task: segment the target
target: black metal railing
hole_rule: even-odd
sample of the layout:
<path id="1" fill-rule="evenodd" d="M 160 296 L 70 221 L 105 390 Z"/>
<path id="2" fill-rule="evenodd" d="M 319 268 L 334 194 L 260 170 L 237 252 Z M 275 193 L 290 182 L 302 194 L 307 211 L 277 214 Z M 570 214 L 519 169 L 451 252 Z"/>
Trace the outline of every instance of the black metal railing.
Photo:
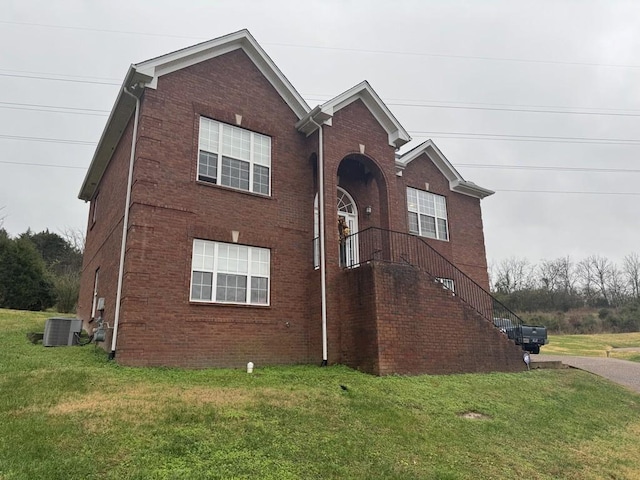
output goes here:
<path id="1" fill-rule="evenodd" d="M 522 341 L 522 320 L 514 313 L 468 276 L 419 236 L 374 227 L 370 227 L 345 238 L 340 246 L 340 265 L 346 268 L 350 268 L 373 261 L 378 261 L 415 266 L 430 276 L 434 282 L 438 282 L 465 303 L 518 343 Z"/>

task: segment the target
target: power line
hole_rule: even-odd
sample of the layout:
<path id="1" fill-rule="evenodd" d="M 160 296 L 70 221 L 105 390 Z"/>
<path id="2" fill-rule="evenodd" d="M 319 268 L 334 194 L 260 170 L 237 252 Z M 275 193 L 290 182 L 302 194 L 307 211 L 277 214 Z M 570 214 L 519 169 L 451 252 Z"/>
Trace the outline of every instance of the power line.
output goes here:
<path id="1" fill-rule="evenodd" d="M 640 114 L 624 113 L 592 112 L 564 111 L 560 110 L 546 110 L 538 109 L 538 110 L 514 108 L 494 107 L 455 106 L 451 105 L 432 105 L 409 103 L 384 103 L 388 106 L 399 106 L 425 108 L 459 109 L 470 110 L 497 111 L 535 113 L 565 114 L 580 115 L 618 116 L 627 117 L 640 117 Z"/>
<path id="2" fill-rule="evenodd" d="M 514 104 L 471 102 L 465 102 L 442 100 L 389 99 L 383 100 L 387 106 L 401 106 L 431 108 L 441 108 L 498 111 L 508 111 L 532 113 L 546 113 L 586 115 L 619 116 L 625 116 L 636 117 L 640 116 L 640 110 L 634 109 L 622 109 L 598 107 L 575 107 L 540 105 Z M 110 85 L 121 85 L 118 79 L 110 77 L 98 77 L 73 75 L 65 74 L 29 71 L 0 69 L 0 72 L 11 72 L 9 73 L 0 73 L 0 76 L 58 81 L 67 81 L 77 83 L 90 83 Z M 308 100 L 323 102 L 334 97 L 324 94 L 302 95 Z M 114 82 L 94 81 L 92 80 L 114 80 Z M 608 113 L 610 112 L 638 112 L 636 113 Z M 590 110 L 585 112 L 580 112 L 575 110 Z M 431 105 L 428 103 L 436 103 Z"/>
<path id="3" fill-rule="evenodd" d="M 640 192 L 611 192 L 575 191 L 553 191 L 531 190 L 505 189 L 497 189 L 496 192 L 501 193 L 524 193 L 547 194 L 566 194 L 589 195 L 601 195 L 624 196 L 640 196 Z M 79 166 L 52 164 L 48 164 L 25 162 L 4 161 L 0 160 L 0 164 L 9 164 L 23 166 L 47 167 L 54 168 L 77 169 L 86 170 L 86 167 Z"/>
<path id="4" fill-rule="evenodd" d="M 588 62 L 545 60 L 505 57 L 479 56 L 421 52 L 410 52 L 406 51 L 363 49 L 344 47 L 334 47 L 314 45 L 293 44 L 270 42 L 265 42 L 262 44 L 288 48 L 300 48 L 361 53 L 368 53 L 390 55 L 400 55 L 424 57 L 490 61 L 525 63 L 558 65 L 577 66 L 639 69 L 640 65 L 622 64 L 612 64 Z M 0 24 L 6 24 L 61 29 L 96 32 L 146 36 L 166 38 L 175 38 L 197 40 L 201 41 L 208 39 L 203 37 L 169 34 L 163 34 L 143 32 L 114 30 L 72 26 L 10 21 L 0 21 Z"/>
<path id="5" fill-rule="evenodd" d="M 299 45 L 279 43 L 263 43 L 266 45 L 297 48 L 321 49 L 326 50 L 365 53 L 413 56 L 443 58 L 465 59 L 489 61 L 509 62 L 558 65 L 579 66 L 597 67 L 620 68 L 628 68 L 639 69 L 640 65 L 620 64 L 608 64 L 585 62 L 542 60 L 502 57 L 480 56 L 447 54 L 420 52 L 415 52 L 384 50 L 361 49 L 342 47 L 336 47 L 305 45 Z"/>
<path id="6" fill-rule="evenodd" d="M 447 101 L 431 105 L 423 103 L 408 103 L 411 102 L 430 102 L 432 101 L 408 100 L 404 103 L 395 103 L 391 101 L 385 101 L 386 106 L 399 106 L 425 108 L 460 109 L 467 110 L 502 111 L 528 113 L 540 113 L 563 114 L 607 116 L 636 117 L 640 117 L 640 112 L 639 110 L 621 109 L 600 109 L 603 110 L 614 110 L 630 112 L 635 110 L 639 113 L 622 113 L 590 111 L 581 112 L 574 109 L 589 109 L 589 107 L 532 106 L 524 105 L 496 104 L 488 104 L 469 102 L 468 105 L 447 105 L 442 103 L 466 103 L 468 102 L 451 102 Z M 51 75 L 56 75 L 63 77 L 64 75 L 60 74 L 41 72 L 31 72 L 39 75 L 28 75 L 0 73 L 0 76 L 23 78 L 79 83 L 120 86 L 120 83 L 88 80 L 82 80 L 74 78 L 52 78 Z M 504 107 L 480 107 L 475 105 L 504 105 Z M 564 109 L 565 108 L 572 108 L 575 110 L 550 110 L 546 108 Z M 54 108 L 67 109 L 67 107 L 47 106 L 45 108 Z M 306 97 L 309 100 L 324 101 L 321 99 Z M 69 110 L 88 110 L 90 109 L 73 108 Z M 82 77 L 85 78 L 102 78 L 100 77 Z M 8 104 L 8 102 L 0 102 L 0 104 Z M 20 105 L 22 104 L 16 103 L 12 105 Z M 109 112 L 102 109 L 101 112 Z M 13 72 L 20 72 L 17 69 Z M 515 108 L 517 107 L 527 107 L 525 108 Z"/>
<path id="7" fill-rule="evenodd" d="M 0 21 L 0 24 L 8 24 L 26 26 L 32 26 L 48 28 L 62 29 L 84 31 L 107 33 L 111 33 L 131 35 L 136 35 L 157 37 L 170 38 L 176 38 L 196 40 L 203 40 L 203 37 L 186 36 L 180 35 L 151 33 L 128 31 L 115 30 L 92 28 L 88 27 L 66 26 L 47 24 L 7 21 Z"/>
<path id="8" fill-rule="evenodd" d="M 67 82 L 88 84 L 111 85 L 119 86 L 120 83 L 98 81 L 66 78 L 56 78 L 33 75 L 12 74 L 4 73 L 0 73 L 0 76 L 8 77 L 21 78 L 26 78 L 33 79 L 54 81 Z"/>
<path id="9" fill-rule="evenodd" d="M 52 108 L 64 110 L 75 110 L 91 112 L 96 112 L 109 113 L 111 110 L 97 109 L 91 109 L 78 107 L 58 106 L 54 105 L 34 104 L 27 103 L 7 102 L 0 102 L 0 106 L 4 105 L 17 106 L 33 107 L 48 108 Z"/>
<path id="10" fill-rule="evenodd" d="M 29 74 L 38 75 L 46 75 L 67 77 L 80 78 L 94 80 L 104 80 L 119 81 L 119 78 L 109 77 L 103 77 L 89 76 L 73 74 L 62 74 L 45 72 L 33 71 L 18 70 L 12 69 L 0 69 L 0 72 L 11 73 Z"/>
<path id="11" fill-rule="evenodd" d="M 0 108 L 15 110 L 19 110 L 41 112 L 50 113 L 71 114 L 91 116 L 95 116 L 104 117 L 109 114 L 103 113 L 95 113 L 79 111 L 61 110 L 54 109 L 48 108 L 36 108 L 16 106 L 10 106 L 0 105 Z"/>
<path id="12" fill-rule="evenodd" d="M 600 138 L 578 137 L 567 137 L 524 135 L 493 134 L 481 133 L 459 132 L 416 131 L 411 131 L 410 134 L 423 138 L 431 138 L 478 140 L 517 141 L 553 143 L 580 143 L 595 144 L 618 145 L 640 145 L 640 140 L 634 139 L 614 139 Z"/>
<path id="13" fill-rule="evenodd" d="M 496 192 L 501 193 L 525 193 L 548 194 L 568 194 L 591 195 L 602 195 L 625 196 L 640 196 L 640 192 L 612 192 L 576 191 L 553 191 L 531 190 L 505 189 L 497 189 Z M 0 160 L 0 164 L 8 164 L 24 166 L 50 167 L 53 168 L 80 169 L 85 170 L 86 167 L 68 165 L 48 164 L 24 162 L 4 161 Z"/>
<path id="14" fill-rule="evenodd" d="M 620 109 L 600 109 L 603 110 L 613 110 L 612 112 L 590 111 L 577 111 L 574 109 L 580 109 L 589 110 L 589 107 L 531 106 L 527 106 L 503 104 L 488 104 L 469 102 L 464 106 L 465 102 L 433 101 L 409 100 L 399 103 L 383 99 L 386 106 L 398 106 L 422 108 L 458 109 L 465 110 L 497 111 L 533 113 L 567 114 L 578 115 L 584 115 L 634 117 L 640 117 L 640 116 L 640 110 Z M 326 102 L 326 99 L 305 96 L 305 100 L 312 101 Z M 481 107 L 476 105 L 505 105 L 504 107 L 492 106 Z M 616 113 L 614 110 L 630 112 L 635 111 L 639 113 Z M 440 102 L 435 104 L 419 103 L 414 102 Z M 447 105 L 447 103 L 458 103 L 463 105 Z"/>
<path id="15" fill-rule="evenodd" d="M 88 167 L 73 166 L 69 165 L 49 164 L 35 163 L 26 162 L 4 161 L 0 160 L 0 164 L 8 164 L 24 166 L 50 167 L 55 168 L 78 169 L 86 170 Z"/>
<path id="16" fill-rule="evenodd" d="M 394 104 L 390 102 L 417 103 L 421 104 L 436 103 L 443 103 L 457 105 L 487 106 L 492 107 L 496 106 L 505 107 L 533 108 L 540 109 L 554 109 L 577 110 L 596 110 L 618 112 L 635 112 L 640 113 L 640 109 L 597 107 L 563 106 L 551 105 L 516 104 L 502 103 L 471 102 L 467 101 L 441 100 L 427 99 L 406 99 L 388 98 L 384 101 L 386 105 Z M 321 101 L 323 102 L 335 97 L 335 95 L 317 94 L 307 94 L 303 96 L 307 99 Z"/>
<path id="17" fill-rule="evenodd" d="M 483 164 L 472 164 L 456 163 L 455 167 L 477 168 L 500 169 L 515 169 L 530 170 L 553 171 L 580 172 L 614 173 L 640 173 L 640 169 L 628 169 L 606 168 L 576 167 L 548 166 L 516 165 Z"/>
<path id="18" fill-rule="evenodd" d="M 495 192 L 504 193 L 531 193 L 554 194 L 569 194 L 592 195 L 602 195 L 625 196 L 640 196 L 640 192 L 603 192 L 581 191 L 554 191 L 532 190 L 503 189 L 499 189 Z"/>
<path id="19" fill-rule="evenodd" d="M 35 137 L 30 136 L 26 136 L 6 135 L 0 134 L 0 139 L 18 140 L 51 143 L 72 144 L 81 145 L 96 146 L 96 142 L 92 142 L 76 140 L 55 138 Z"/>

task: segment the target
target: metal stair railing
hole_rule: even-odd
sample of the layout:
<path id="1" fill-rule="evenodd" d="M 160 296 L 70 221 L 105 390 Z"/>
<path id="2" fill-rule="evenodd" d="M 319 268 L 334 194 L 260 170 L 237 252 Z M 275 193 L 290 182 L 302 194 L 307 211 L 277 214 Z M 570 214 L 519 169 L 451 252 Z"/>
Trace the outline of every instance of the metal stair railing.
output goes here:
<path id="1" fill-rule="evenodd" d="M 374 227 L 370 227 L 345 238 L 346 251 L 358 252 L 358 254 L 341 258 L 341 265 L 346 268 L 350 268 L 373 261 L 410 265 L 415 267 L 428 274 L 434 282 L 440 283 L 444 289 L 450 290 L 452 294 L 468 305 L 493 325 L 518 343 L 522 342 L 522 320 L 513 312 L 431 246 L 421 236 Z"/>

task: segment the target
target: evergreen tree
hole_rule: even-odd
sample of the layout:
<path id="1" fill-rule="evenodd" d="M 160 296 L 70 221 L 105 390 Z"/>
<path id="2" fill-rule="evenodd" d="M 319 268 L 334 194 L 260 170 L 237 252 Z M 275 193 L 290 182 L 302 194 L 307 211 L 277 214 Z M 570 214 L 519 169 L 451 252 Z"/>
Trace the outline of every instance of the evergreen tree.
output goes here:
<path id="1" fill-rule="evenodd" d="M 43 310 L 52 306 L 55 300 L 52 282 L 47 273 L 41 256 L 31 241 L 27 238 L 10 239 L 4 230 L 0 234 L 0 307 L 27 310 Z"/>

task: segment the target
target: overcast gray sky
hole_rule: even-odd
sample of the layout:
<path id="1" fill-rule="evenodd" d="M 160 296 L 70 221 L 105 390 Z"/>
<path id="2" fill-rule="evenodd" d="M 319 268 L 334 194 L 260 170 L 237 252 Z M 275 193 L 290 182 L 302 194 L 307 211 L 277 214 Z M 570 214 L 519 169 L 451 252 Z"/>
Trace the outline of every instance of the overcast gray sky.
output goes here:
<path id="1" fill-rule="evenodd" d="M 4 0 L 0 24 L 0 205 L 5 227 L 12 236 L 26 231 L 85 229 L 88 206 L 76 196 L 128 65 L 247 27 L 312 108 L 366 78 L 414 139 L 413 145 L 430 137 L 465 178 L 497 192 L 482 202 L 488 258 L 495 262 L 511 256 L 525 257 L 534 262 L 570 255 L 575 261 L 595 253 L 619 262 L 628 253 L 639 252 L 640 154 L 640 1 L 512 1 L 402 1 L 259 1 L 63 0 Z"/>

